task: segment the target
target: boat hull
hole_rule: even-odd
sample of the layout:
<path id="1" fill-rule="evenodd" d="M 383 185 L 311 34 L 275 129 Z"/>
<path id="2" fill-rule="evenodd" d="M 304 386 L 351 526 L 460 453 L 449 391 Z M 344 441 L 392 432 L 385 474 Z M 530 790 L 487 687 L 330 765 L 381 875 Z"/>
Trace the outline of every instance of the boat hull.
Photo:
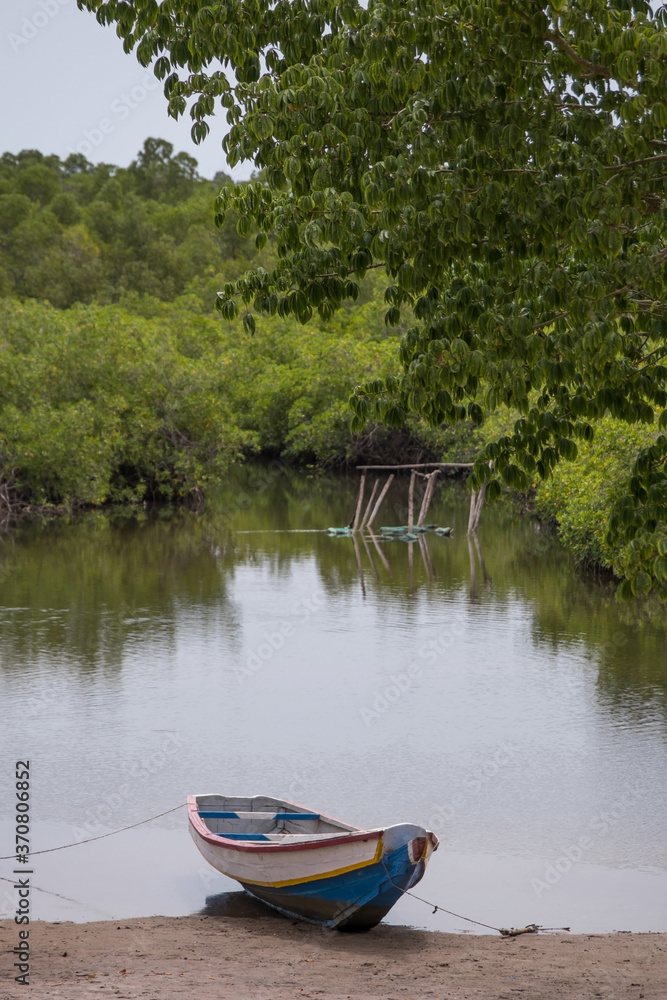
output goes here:
<path id="1" fill-rule="evenodd" d="M 376 925 L 406 891 L 416 884 L 423 876 L 428 859 L 439 844 L 435 835 L 414 824 L 399 824 L 385 828 L 362 830 L 316 814 L 294 811 L 301 808 L 287 802 L 288 812 L 277 812 L 273 818 L 266 808 L 281 800 L 251 800 L 263 808 L 238 813 L 226 807 L 242 800 L 226 800 L 219 796 L 188 796 L 191 835 L 201 854 L 217 870 L 238 881 L 250 895 L 286 915 L 332 928 L 363 929 Z M 275 829 L 273 819 L 282 821 L 286 815 L 293 830 L 324 825 L 325 833 L 278 835 L 261 831 Z M 240 825 L 245 829 L 243 833 L 231 828 Z"/>
<path id="2" fill-rule="evenodd" d="M 241 883 L 249 894 L 286 915 L 325 926 L 343 929 L 368 929 L 378 924 L 404 893 L 421 879 L 425 868 L 424 861 L 411 862 L 407 845 L 381 857 L 380 861 L 354 871 L 289 886 L 275 887 Z"/>

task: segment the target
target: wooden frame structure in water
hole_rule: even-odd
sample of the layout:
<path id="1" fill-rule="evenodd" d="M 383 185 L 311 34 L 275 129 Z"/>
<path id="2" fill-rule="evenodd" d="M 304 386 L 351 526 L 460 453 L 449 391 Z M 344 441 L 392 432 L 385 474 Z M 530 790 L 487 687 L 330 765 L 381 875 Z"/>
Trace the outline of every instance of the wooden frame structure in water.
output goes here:
<path id="1" fill-rule="evenodd" d="M 423 527 L 434 490 L 437 476 L 442 469 L 473 469 L 473 463 L 440 462 L 388 465 L 357 465 L 357 471 L 361 472 L 361 477 L 354 515 L 349 525 L 353 532 L 366 528 L 370 529 L 397 471 L 411 470 L 408 500 L 408 533 L 412 532 L 414 525 L 414 502 L 415 482 L 417 475 L 425 478 L 427 482 L 417 521 L 417 527 Z M 486 492 L 486 482 L 479 491 L 473 491 L 471 495 L 470 512 L 468 526 L 468 536 L 475 533 L 479 522 Z M 365 490 L 366 476 L 369 471 L 389 471 L 389 475 L 374 506 L 373 502 L 379 485 L 379 479 L 375 480 L 369 501 L 362 517 L 361 513 Z M 421 469 L 433 469 L 430 473 L 420 472 Z"/>

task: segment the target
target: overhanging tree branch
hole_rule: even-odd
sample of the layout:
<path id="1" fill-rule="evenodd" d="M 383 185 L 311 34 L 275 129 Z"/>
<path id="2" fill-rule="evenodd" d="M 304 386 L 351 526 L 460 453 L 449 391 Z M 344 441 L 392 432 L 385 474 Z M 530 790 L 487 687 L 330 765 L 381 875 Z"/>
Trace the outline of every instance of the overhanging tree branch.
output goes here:
<path id="1" fill-rule="evenodd" d="M 578 65 L 587 70 L 586 76 L 601 76 L 607 78 L 611 77 L 611 70 L 607 67 L 601 64 L 591 62 L 580 55 L 558 30 L 553 30 L 545 33 L 545 40 L 551 42 L 567 54 L 570 59 Z"/>

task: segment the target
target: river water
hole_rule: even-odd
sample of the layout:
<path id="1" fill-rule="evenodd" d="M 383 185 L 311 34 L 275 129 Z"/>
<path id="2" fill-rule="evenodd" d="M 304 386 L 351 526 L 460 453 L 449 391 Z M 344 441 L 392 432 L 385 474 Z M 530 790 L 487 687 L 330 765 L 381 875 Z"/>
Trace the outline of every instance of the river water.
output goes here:
<path id="1" fill-rule="evenodd" d="M 667 930 L 667 634 L 660 614 L 616 603 L 609 586 L 576 576 L 557 542 L 507 503 L 483 511 L 478 552 L 466 540 L 467 497 L 458 485 L 443 487 L 428 518 L 455 529 L 451 539 L 428 535 L 426 545 L 330 538 L 322 529 L 350 521 L 357 481 L 289 472 L 276 467 L 241 469 L 202 512 L 95 513 L 72 521 L 28 525 L 0 540 L 0 681 L 2 720 L 0 856 L 12 852 L 14 760 L 31 760 L 32 848 L 37 851 L 104 834 L 180 805 L 188 791 L 275 795 L 364 827 L 403 821 L 420 822 L 435 831 L 442 842 L 416 892 L 430 902 L 494 926 L 538 924 L 583 932 Z M 189 838 L 183 808 L 135 830 L 33 858 L 35 918 L 79 921 L 199 911 L 251 913 L 232 882 L 208 868 Z M 475 932 L 483 929 L 404 896 L 386 920 L 434 929 Z M 377 523 L 405 523 L 406 482 L 394 485 Z M 16 902 L 7 881 L 0 883 L 0 914 L 12 916 Z M 4 860 L 0 876 L 12 879 L 13 863 Z"/>

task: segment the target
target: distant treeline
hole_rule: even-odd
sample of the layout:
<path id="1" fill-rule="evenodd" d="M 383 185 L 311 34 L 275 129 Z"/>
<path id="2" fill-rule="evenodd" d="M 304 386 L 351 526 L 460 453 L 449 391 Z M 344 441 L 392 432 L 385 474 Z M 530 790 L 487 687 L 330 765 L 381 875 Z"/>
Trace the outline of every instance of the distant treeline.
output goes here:
<path id="1" fill-rule="evenodd" d="M 196 161 L 184 152 L 174 155 L 171 143 L 149 138 L 134 162 L 126 169 L 107 164 L 93 165 L 78 153 L 64 160 L 32 150 L 0 156 L 0 295 L 42 299 L 61 309 L 79 302 L 119 303 L 128 296 L 150 296 L 167 302 L 191 289 L 204 295 L 212 308 L 218 286 L 207 287 L 211 278 L 235 276 L 248 266 L 250 257 L 257 259 L 252 239 L 239 237 L 233 217 L 219 230 L 213 223 L 215 194 L 231 178 L 220 172 L 212 182 L 198 177 Z"/>

